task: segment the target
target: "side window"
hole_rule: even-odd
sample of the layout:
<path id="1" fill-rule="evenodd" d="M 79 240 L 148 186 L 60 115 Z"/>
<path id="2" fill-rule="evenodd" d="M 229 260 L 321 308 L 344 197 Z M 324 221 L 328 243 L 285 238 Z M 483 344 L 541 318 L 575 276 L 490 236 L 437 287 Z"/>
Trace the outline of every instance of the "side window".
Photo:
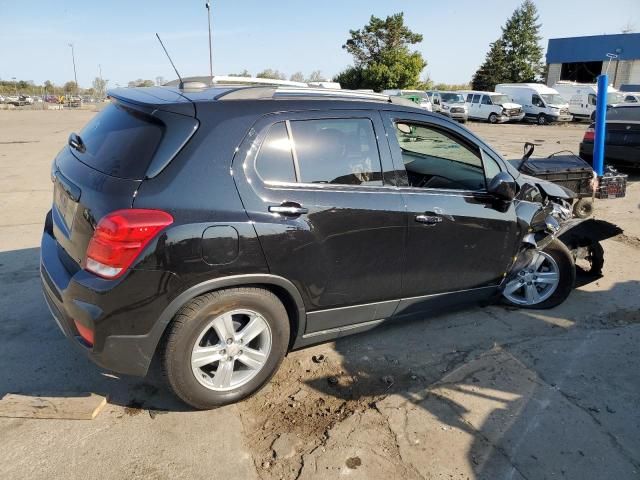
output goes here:
<path id="1" fill-rule="evenodd" d="M 477 94 L 473 96 L 473 102 L 474 104 L 478 104 L 480 100 L 481 95 Z"/>
<path id="2" fill-rule="evenodd" d="M 492 105 L 491 101 L 488 95 L 483 95 L 482 98 L 482 104 L 485 105 Z"/>
<path id="3" fill-rule="evenodd" d="M 595 106 L 596 104 L 596 95 L 594 94 L 589 94 L 588 97 L 588 103 Z"/>
<path id="4" fill-rule="evenodd" d="M 497 161 L 485 151 L 483 149 L 482 156 L 484 167 L 485 176 L 487 180 L 487 183 L 492 179 L 499 173 L 502 171 Z"/>
<path id="5" fill-rule="evenodd" d="M 637 103 L 637 99 L 633 96 L 628 96 L 625 98 L 625 102 L 632 103 Z"/>
<path id="6" fill-rule="evenodd" d="M 324 119 L 320 120 L 309 120 L 291 121 L 291 131 L 299 169 L 299 181 L 303 183 L 322 183 L 352 185 L 382 185 L 382 175 L 380 158 L 372 122 L 368 119 Z"/>
<path id="7" fill-rule="evenodd" d="M 296 182 L 291 144 L 284 121 L 272 125 L 269 130 L 268 134 L 260 148 L 256 161 L 256 168 L 261 178 L 267 182 Z"/>
<path id="8" fill-rule="evenodd" d="M 400 147 L 404 166 L 407 172 L 409 185 L 413 187 L 424 188 L 470 190 L 480 190 L 485 188 L 485 176 L 479 149 L 469 144 L 455 134 L 443 128 L 416 123 L 401 121 L 395 123 L 395 134 Z"/>
<path id="9" fill-rule="evenodd" d="M 473 94 L 467 94 L 466 101 L 467 103 L 471 103 L 473 98 Z"/>
<path id="10" fill-rule="evenodd" d="M 532 105 L 535 106 L 540 107 L 544 107 L 544 102 L 543 104 L 542 100 L 537 94 L 533 94 L 532 97 Z"/>
<path id="11" fill-rule="evenodd" d="M 438 94 L 433 94 L 432 99 L 433 99 L 432 103 L 436 105 L 440 105 L 440 98 Z"/>

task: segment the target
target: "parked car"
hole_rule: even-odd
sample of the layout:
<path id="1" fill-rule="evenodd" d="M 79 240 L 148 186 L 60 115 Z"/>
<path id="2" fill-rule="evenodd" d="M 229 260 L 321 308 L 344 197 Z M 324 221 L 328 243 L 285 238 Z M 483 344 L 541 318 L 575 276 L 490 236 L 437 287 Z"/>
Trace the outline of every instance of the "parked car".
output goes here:
<path id="1" fill-rule="evenodd" d="M 640 103 L 640 92 L 625 92 L 624 94 L 623 103 L 632 103 L 632 104 L 636 103 Z"/>
<path id="2" fill-rule="evenodd" d="M 434 112 L 437 112 L 464 123 L 468 120 L 468 109 L 466 105 L 464 96 L 459 92 L 427 91 L 432 103 Z"/>
<path id="3" fill-rule="evenodd" d="M 6 103 L 5 102 L 5 97 L 2 95 L 0 95 L 0 104 Z"/>
<path id="4" fill-rule="evenodd" d="M 640 104 L 621 104 L 608 107 L 606 117 L 605 156 L 605 162 L 614 166 L 631 167 L 640 167 Z M 583 139 L 579 146 L 580 156 L 592 164 L 593 160 L 593 151 L 595 136 L 595 123 L 592 123 L 586 131 Z"/>
<path id="5" fill-rule="evenodd" d="M 576 274 L 572 255 L 559 238 L 571 213 L 565 206 L 573 194 L 557 185 L 521 174 L 480 138 L 450 119 L 396 101 L 396 97 L 344 90 L 331 93 L 274 85 L 261 87 L 237 85 L 192 87 L 186 78 L 180 87 L 123 88 L 109 91 L 111 102 L 78 133 L 74 133 L 52 163 L 53 205 L 46 217 L 40 252 L 42 287 L 55 321 L 68 338 L 100 366 L 124 374 L 145 375 L 153 357 L 158 354 L 170 385 L 180 398 L 196 408 L 208 408 L 240 400 L 261 388 L 274 374 L 287 351 L 373 328 L 387 319 L 404 319 L 476 302 L 503 301 L 514 306 L 545 309 L 560 304 L 570 294 Z"/>
<path id="6" fill-rule="evenodd" d="M 465 99 L 468 110 L 468 117 L 479 120 L 484 120 L 490 123 L 503 123 L 511 121 L 521 121 L 524 117 L 524 112 L 521 105 L 510 101 L 508 96 L 499 93 L 480 91 L 461 91 L 460 93 L 465 96 Z"/>
<path id="7" fill-rule="evenodd" d="M 525 113 L 525 119 L 534 121 L 540 125 L 543 125 L 554 122 L 567 122 L 572 120 L 573 118 L 569 111 L 569 106 L 566 100 L 554 89 L 542 84 L 534 83 L 524 83 L 520 84 L 499 84 L 495 86 L 495 91 L 506 95 L 515 103 L 521 104 Z"/>
<path id="8" fill-rule="evenodd" d="M 418 90 L 402 89 L 390 89 L 388 90 L 383 90 L 383 94 L 403 97 L 417 104 L 421 108 L 430 112 L 434 110 L 429 97 L 425 91 Z"/>
<path id="9" fill-rule="evenodd" d="M 83 101 L 81 97 L 76 95 L 67 95 L 64 100 L 64 104 L 70 107 L 79 107 L 81 106 Z"/>
<path id="10" fill-rule="evenodd" d="M 20 94 L 21 95 L 12 95 L 5 97 L 5 103 L 10 104 L 17 106 L 22 106 L 26 105 L 31 104 L 33 103 L 33 99 L 29 96 Z"/>
<path id="11" fill-rule="evenodd" d="M 569 111 L 574 117 L 574 119 L 580 119 L 595 120 L 595 115 L 597 92 L 597 84 L 590 84 L 561 81 L 552 86 L 569 103 Z M 612 86 L 608 86 L 607 93 L 607 105 L 621 103 L 625 97 Z"/>

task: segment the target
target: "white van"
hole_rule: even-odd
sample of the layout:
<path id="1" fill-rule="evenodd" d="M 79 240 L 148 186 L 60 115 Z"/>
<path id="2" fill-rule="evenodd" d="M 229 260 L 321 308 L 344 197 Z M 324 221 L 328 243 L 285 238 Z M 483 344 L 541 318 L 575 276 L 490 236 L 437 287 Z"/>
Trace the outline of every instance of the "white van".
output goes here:
<path id="1" fill-rule="evenodd" d="M 507 95 L 512 102 L 521 104 L 525 115 L 525 119 L 535 121 L 540 125 L 544 125 L 553 122 L 567 122 L 572 120 L 573 118 L 569 111 L 569 105 L 556 90 L 540 83 L 523 83 L 519 84 L 497 84 L 494 91 Z"/>
<path id="2" fill-rule="evenodd" d="M 468 120 L 468 109 L 465 103 L 465 99 L 461 92 L 455 91 L 427 91 L 426 94 L 430 97 L 434 112 L 438 112 L 451 118 L 464 123 Z"/>
<path id="3" fill-rule="evenodd" d="M 554 89 L 558 91 L 560 95 L 568 101 L 570 113 L 577 118 L 595 120 L 595 116 L 597 89 L 597 84 L 591 84 L 560 81 L 554 85 Z M 608 86 L 607 93 L 607 105 L 621 103 L 624 101 L 624 96 L 618 90 L 611 86 Z"/>
<path id="4" fill-rule="evenodd" d="M 469 118 L 484 120 L 490 123 L 502 123 L 512 121 L 521 121 L 525 115 L 521 104 L 511 102 L 507 95 L 494 92 L 478 91 L 460 91 L 465 97 Z"/>
<path id="5" fill-rule="evenodd" d="M 429 97 L 425 92 L 420 90 L 402 89 L 388 89 L 381 92 L 385 95 L 394 96 L 400 96 L 410 100 L 417 104 L 419 107 L 431 112 L 433 111 L 433 107 Z"/>

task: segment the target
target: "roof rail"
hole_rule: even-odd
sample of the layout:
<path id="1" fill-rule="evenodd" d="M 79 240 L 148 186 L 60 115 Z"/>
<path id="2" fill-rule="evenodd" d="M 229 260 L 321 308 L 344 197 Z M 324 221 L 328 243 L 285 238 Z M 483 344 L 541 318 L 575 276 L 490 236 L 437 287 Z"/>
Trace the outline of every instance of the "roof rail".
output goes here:
<path id="1" fill-rule="evenodd" d="M 254 99 L 300 98 L 314 98 L 364 100 L 368 100 L 390 102 L 390 96 L 382 94 L 358 91 L 353 90 L 301 87 L 293 87 L 279 86 L 267 87 L 258 86 L 251 88 L 240 88 L 225 92 L 216 97 L 216 99 L 223 100 Z"/>
<path id="2" fill-rule="evenodd" d="M 221 84 L 246 85 L 277 85 L 297 87 L 307 87 L 307 83 L 274 79 L 233 76 L 195 76 L 193 77 L 186 77 L 182 79 L 183 85 L 187 86 L 187 84 L 204 84 L 205 87 L 215 86 Z M 164 84 L 164 86 L 180 86 L 180 81 L 178 78 Z"/>

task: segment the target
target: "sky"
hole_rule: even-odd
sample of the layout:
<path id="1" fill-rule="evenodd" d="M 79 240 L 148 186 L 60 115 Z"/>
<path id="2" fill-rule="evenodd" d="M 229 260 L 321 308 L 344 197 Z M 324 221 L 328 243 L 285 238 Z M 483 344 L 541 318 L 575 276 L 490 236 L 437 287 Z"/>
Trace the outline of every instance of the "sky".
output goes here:
<path id="1" fill-rule="evenodd" d="M 352 63 L 352 58 L 341 47 L 349 36 L 349 30 L 364 27 L 372 13 L 380 18 L 403 10 L 406 24 L 415 32 L 423 34 L 423 42 L 415 46 L 428 62 L 425 72 L 435 82 L 466 83 L 483 60 L 490 43 L 499 37 L 500 29 L 521 0 L 453 0 L 436 2 L 431 0 L 300 0 L 296 1 L 212 0 L 214 74 L 225 75 L 246 69 L 254 75 L 269 67 L 290 75 L 298 70 L 306 74 L 318 69 L 329 78 Z M 9 80 L 13 77 L 38 83 L 50 80 L 59 85 L 74 78 L 70 44 L 74 44 L 78 81 L 81 87 L 89 87 L 101 68 L 103 76 L 113 88 L 139 78 L 154 80 L 159 75 L 169 80 L 176 78 L 154 35 L 159 33 L 182 76 L 208 74 L 207 18 L 204 0 L 133 0 L 85 1 L 67 0 L 23 2 L 0 0 L 0 79 Z M 540 16 L 542 43 L 545 50 L 549 38 L 618 33 L 626 26 L 640 32 L 640 0 L 608 0 L 605 15 L 597 14 L 599 2 L 592 0 L 535 0 Z"/>

